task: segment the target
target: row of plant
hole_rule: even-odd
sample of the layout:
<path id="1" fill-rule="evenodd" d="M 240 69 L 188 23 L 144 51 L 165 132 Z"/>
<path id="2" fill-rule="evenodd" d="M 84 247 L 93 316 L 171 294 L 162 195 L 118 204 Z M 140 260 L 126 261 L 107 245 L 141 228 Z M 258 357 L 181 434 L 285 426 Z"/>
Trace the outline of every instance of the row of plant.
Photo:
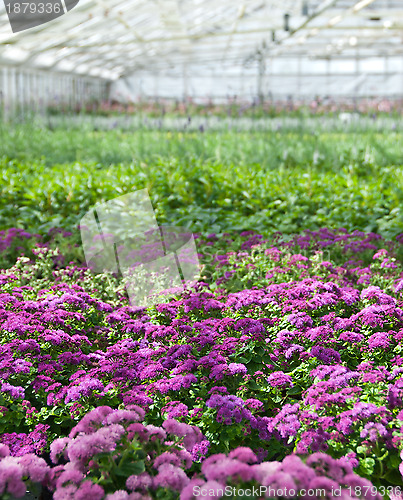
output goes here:
<path id="1" fill-rule="evenodd" d="M 116 101 L 94 101 L 74 107 L 59 102 L 49 106 L 47 112 L 54 115 L 69 113 L 75 113 L 111 116 L 124 114 L 144 114 L 151 117 L 164 117 L 165 115 L 184 116 L 249 116 L 253 118 L 264 117 L 322 115 L 326 115 L 344 112 L 358 112 L 364 114 L 391 114 L 398 116 L 402 114 L 403 104 L 399 99 L 392 100 L 384 98 L 363 99 L 359 101 L 346 99 L 337 101 L 330 98 L 318 98 L 310 100 L 295 99 L 291 96 L 285 100 L 273 100 L 262 102 L 256 98 L 251 101 L 234 98 L 223 104 L 214 103 L 212 99 L 204 102 L 193 102 L 191 98 L 186 101 L 161 99 L 154 101 L 150 100 L 133 103 L 120 103 Z"/>
<path id="2" fill-rule="evenodd" d="M 354 134 L 315 132 L 261 133 L 227 131 L 222 133 L 148 131 L 126 132 L 121 130 L 101 131 L 77 129 L 67 131 L 62 128 L 52 130 L 21 126 L 1 130 L 0 163 L 2 184 L 0 202 L 0 229 L 8 229 L 11 220 L 15 227 L 42 233 L 53 227 L 75 228 L 84 214 L 95 204 L 141 188 L 149 189 L 159 222 L 190 227 L 195 231 L 212 231 L 219 233 L 229 230 L 279 231 L 290 234 L 306 229 L 315 230 L 323 226 L 374 231 L 393 239 L 400 232 L 402 225 L 401 203 L 403 187 L 401 141 L 401 132 Z"/>
<path id="3" fill-rule="evenodd" d="M 400 455 L 403 448 L 403 361 L 401 341 L 403 333 L 403 268 L 397 257 L 403 237 L 388 242 L 375 233 L 322 230 L 308 231 L 292 238 L 277 234 L 269 240 L 255 232 L 198 237 L 198 248 L 203 266 L 203 278 L 197 285 L 166 303 L 139 310 L 131 308 L 121 281 L 112 275 L 94 275 L 75 259 L 77 250 L 74 235 L 53 231 L 47 239 L 15 229 L 4 232 L 0 242 L 7 269 L 1 271 L 0 320 L 0 379 L 1 431 L 0 494 L 21 496 L 27 488 L 46 487 L 56 500 L 71 498 L 192 498 L 230 495 L 234 498 L 321 498 L 394 498 L 403 486 Z M 13 264 L 16 252 L 25 254 Z"/>

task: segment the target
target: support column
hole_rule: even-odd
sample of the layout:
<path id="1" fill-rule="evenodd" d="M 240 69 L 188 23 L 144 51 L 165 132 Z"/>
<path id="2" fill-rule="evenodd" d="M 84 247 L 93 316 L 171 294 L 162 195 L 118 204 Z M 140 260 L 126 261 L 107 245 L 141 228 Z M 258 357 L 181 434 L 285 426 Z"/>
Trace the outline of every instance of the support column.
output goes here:
<path id="1" fill-rule="evenodd" d="M 301 80 L 302 74 L 301 62 L 301 58 L 302 57 L 298 56 L 297 71 L 297 95 L 300 99 L 302 96 L 302 91 L 301 93 L 302 84 Z"/>
<path id="2" fill-rule="evenodd" d="M 188 82 L 188 78 L 187 65 L 185 62 L 183 65 L 183 99 L 185 103 L 187 99 L 189 94 Z"/>
<path id="3" fill-rule="evenodd" d="M 8 120 L 9 114 L 9 102 L 8 104 L 9 96 L 8 75 L 9 71 L 7 67 L 4 67 L 2 71 L 2 104 L 1 102 L 2 107 L 2 111 L 3 119 L 4 121 Z"/>
<path id="4" fill-rule="evenodd" d="M 264 96 L 265 92 L 264 93 L 266 66 L 266 47 L 264 42 L 262 48 L 258 50 L 257 55 L 258 68 L 257 83 L 257 95 L 259 104 L 263 104 L 264 100 Z"/>

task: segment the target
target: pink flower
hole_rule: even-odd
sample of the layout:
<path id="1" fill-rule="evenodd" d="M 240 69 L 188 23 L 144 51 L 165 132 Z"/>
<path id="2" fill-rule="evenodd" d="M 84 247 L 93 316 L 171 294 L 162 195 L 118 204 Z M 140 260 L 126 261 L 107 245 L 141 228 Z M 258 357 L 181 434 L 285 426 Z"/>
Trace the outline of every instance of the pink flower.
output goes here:
<path id="1" fill-rule="evenodd" d="M 379 259 L 388 255 L 388 253 L 386 249 L 380 249 L 379 251 L 374 254 L 373 258 L 374 260 Z"/>
<path id="2" fill-rule="evenodd" d="M 67 455 L 71 462 L 80 469 L 84 470 L 89 460 L 95 455 L 102 452 L 111 452 L 116 449 L 116 445 L 125 431 L 123 426 L 116 424 L 100 428 L 96 432 L 89 435 L 83 435 L 79 436 L 70 442 L 67 447 Z"/>
<path id="3" fill-rule="evenodd" d="M 75 493 L 74 500 L 89 500 L 87 499 L 96 500 L 102 500 L 104 497 L 104 492 L 103 488 L 99 485 L 92 483 L 92 481 L 87 480 L 82 483 L 79 487 Z"/>
<path id="4" fill-rule="evenodd" d="M 179 457 L 175 454 L 170 452 L 165 452 L 155 458 L 153 465 L 154 468 L 157 469 L 163 464 L 167 464 L 168 463 L 178 467 L 181 465 L 181 461 Z"/>
<path id="5" fill-rule="evenodd" d="M 189 451 L 193 450 L 194 445 L 200 442 L 204 439 L 202 433 L 197 427 L 178 422 L 172 419 L 168 419 L 163 423 L 163 427 L 168 433 L 176 435 L 178 437 L 183 437 L 183 446 Z"/>
<path id="6" fill-rule="evenodd" d="M 203 468 L 203 472 L 208 480 L 214 480 L 225 484 L 230 479 L 240 479 L 243 481 L 249 481 L 253 479 L 253 471 L 248 464 L 226 457 L 225 458 Z"/>
<path id="7" fill-rule="evenodd" d="M 23 471 L 23 476 L 29 477 L 30 480 L 37 483 L 42 483 L 50 469 L 43 458 L 41 458 L 34 454 L 27 454 L 18 458 L 18 462 L 21 467 Z"/>
<path id="8" fill-rule="evenodd" d="M 111 493 L 106 496 L 105 500 L 127 500 L 129 499 L 129 495 L 126 491 L 122 490 L 118 490 L 117 492 Z"/>
<path id="9" fill-rule="evenodd" d="M 59 456 L 65 451 L 66 447 L 71 441 L 71 439 L 66 437 L 56 439 L 51 443 L 50 448 L 50 458 L 52 462 L 56 464 L 59 460 Z"/>
<path id="10" fill-rule="evenodd" d="M 146 428 L 143 424 L 139 423 L 132 423 L 134 424 L 130 424 L 127 428 L 127 437 L 130 441 L 136 437 L 141 443 L 147 442 L 149 438 L 149 434 Z"/>
<path id="11" fill-rule="evenodd" d="M 106 495 L 105 500 L 128 500 L 129 496 L 128 492 L 123 490 L 117 490 L 119 491 L 115 491 L 115 493 L 108 493 L 110 494 Z"/>
<path id="12" fill-rule="evenodd" d="M 80 432 L 88 434 L 95 432 L 101 425 L 106 416 L 110 414 L 114 410 L 107 406 L 101 406 L 91 411 L 84 416 L 81 420 L 71 431 L 69 435 L 70 438 L 74 438 Z"/>
<path id="13" fill-rule="evenodd" d="M 238 447 L 230 452 L 228 456 L 231 458 L 236 459 L 242 462 L 251 464 L 257 462 L 257 458 L 255 454 L 250 448 L 246 447 Z"/>
<path id="14" fill-rule="evenodd" d="M 202 479 L 192 479 L 185 488 L 183 488 L 180 494 L 180 500 L 192 500 L 199 497 L 195 497 L 194 494 L 195 488 L 199 487 L 200 488 L 206 484 Z M 222 488 L 222 484 L 221 486 L 218 482 L 216 487 L 223 489 Z"/>
<path id="15" fill-rule="evenodd" d="M 57 488 L 53 495 L 54 500 L 101 500 L 104 498 L 105 493 L 102 487 L 96 484 L 89 480 L 76 484 L 70 484 L 66 486 L 62 486 Z"/>
<path id="16" fill-rule="evenodd" d="M 150 475 L 146 472 L 142 473 L 143 474 L 129 476 L 126 481 L 126 487 L 131 491 L 133 491 L 137 489 L 141 491 L 145 491 L 152 486 L 152 479 Z"/>
<path id="17" fill-rule="evenodd" d="M 218 482 L 213 480 L 208 480 L 200 489 L 200 496 L 203 498 L 220 498 L 224 495 L 222 495 L 223 491 L 224 490 L 223 485 Z M 209 496 L 204 496 L 207 494 Z M 212 496 L 209 495 L 212 494 Z M 182 496 L 181 499 L 182 500 Z"/>
<path id="18" fill-rule="evenodd" d="M 56 482 L 56 489 L 58 489 L 63 487 L 67 484 L 65 483 L 79 484 L 84 478 L 84 476 L 80 471 L 76 470 L 64 470 L 66 471 L 62 472 Z"/>
<path id="19" fill-rule="evenodd" d="M 26 487 L 22 479 L 23 474 L 23 470 L 18 464 L 18 458 L 7 456 L 0 461 L 0 495 L 8 493 L 18 498 L 23 496 L 26 492 Z"/>
<path id="20" fill-rule="evenodd" d="M 115 410 L 106 416 L 105 421 L 104 419 L 105 424 L 111 424 L 127 422 L 128 423 L 135 422 L 139 422 L 143 420 L 145 416 L 145 411 L 141 408 L 135 405 L 131 405 L 131 410 Z"/>
<path id="21" fill-rule="evenodd" d="M 158 470 L 158 475 L 154 477 L 153 481 L 154 487 L 160 487 L 165 488 L 172 489 L 176 491 L 180 491 L 188 484 L 189 480 L 185 472 L 181 469 L 169 463 L 165 463 L 160 466 Z"/>

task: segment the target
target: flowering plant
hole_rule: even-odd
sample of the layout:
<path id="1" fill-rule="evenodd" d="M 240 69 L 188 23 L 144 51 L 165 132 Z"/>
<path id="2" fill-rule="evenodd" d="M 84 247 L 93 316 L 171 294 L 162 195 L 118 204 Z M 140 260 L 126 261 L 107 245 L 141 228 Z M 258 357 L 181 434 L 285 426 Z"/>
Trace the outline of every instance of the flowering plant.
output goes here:
<path id="1" fill-rule="evenodd" d="M 346 460 L 363 481 L 371 480 L 375 488 L 402 486 L 401 464 L 403 408 L 402 356 L 403 314 L 402 301 L 403 271 L 397 256 L 402 238 L 390 243 L 373 234 L 323 230 L 289 238 L 276 237 L 271 241 L 253 233 L 199 238 L 199 250 L 204 256 L 204 281 L 167 302 L 144 309 L 132 309 L 116 276 L 96 275 L 74 262 L 67 265 L 56 248 L 33 247 L 32 258 L 24 258 L 0 273 L 1 292 L 0 297 L 0 442 L 7 447 L 11 463 L 33 454 L 46 460 L 49 468 L 44 484 L 57 495 L 112 495 L 120 490 L 129 495 L 179 495 L 191 479 L 210 480 L 202 469 L 210 456 L 222 454 L 232 459 L 231 453 L 238 447 L 251 449 L 258 463 L 287 463 L 286 458 L 297 453 L 305 464 L 314 453 L 325 453 L 328 460 Z M 126 481 L 132 476 L 145 478 L 138 488 L 129 489 Z"/>

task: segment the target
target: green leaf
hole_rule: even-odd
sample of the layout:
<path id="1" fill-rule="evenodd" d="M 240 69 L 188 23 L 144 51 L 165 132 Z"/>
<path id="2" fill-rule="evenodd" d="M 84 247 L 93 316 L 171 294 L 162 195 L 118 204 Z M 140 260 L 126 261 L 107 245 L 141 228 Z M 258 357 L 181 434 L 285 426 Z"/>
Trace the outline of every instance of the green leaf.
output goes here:
<path id="1" fill-rule="evenodd" d="M 386 480 L 393 485 L 399 486 L 403 486 L 403 481 L 402 476 L 399 470 L 394 469 L 390 470 L 389 470 L 384 476 L 385 481 Z"/>
<path id="2" fill-rule="evenodd" d="M 133 462 L 124 462 L 122 465 L 115 469 L 115 474 L 119 476 L 125 477 L 129 477 L 131 475 L 138 475 L 145 471 L 145 467 L 143 459 L 139 461 Z"/>
<path id="3" fill-rule="evenodd" d="M 360 461 L 359 470 L 359 471 L 363 473 L 365 476 L 369 477 L 373 474 L 375 466 L 375 460 L 372 458 L 368 457 Z"/>

